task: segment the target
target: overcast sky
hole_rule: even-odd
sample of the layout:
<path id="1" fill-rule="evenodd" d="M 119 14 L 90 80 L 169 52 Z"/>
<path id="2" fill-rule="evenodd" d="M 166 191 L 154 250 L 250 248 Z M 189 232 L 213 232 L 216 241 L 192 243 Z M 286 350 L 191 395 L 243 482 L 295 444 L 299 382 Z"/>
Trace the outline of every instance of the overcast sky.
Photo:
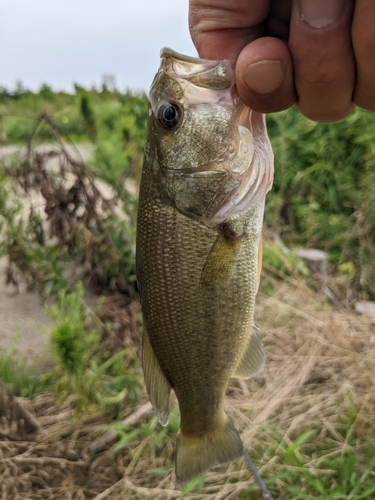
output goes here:
<path id="1" fill-rule="evenodd" d="M 188 30 L 188 0 L 0 0 L 0 85 L 13 88 L 17 80 L 21 80 L 25 87 L 35 90 L 44 82 L 56 89 L 71 90 L 74 81 L 84 86 L 101 85 L 103 75 L 115 75 L 117 86 L 121 89 L 129 88 L 147 90 L 158 67 L 160 49 L 165 45 L 188 55 L 196 55 Z"/>

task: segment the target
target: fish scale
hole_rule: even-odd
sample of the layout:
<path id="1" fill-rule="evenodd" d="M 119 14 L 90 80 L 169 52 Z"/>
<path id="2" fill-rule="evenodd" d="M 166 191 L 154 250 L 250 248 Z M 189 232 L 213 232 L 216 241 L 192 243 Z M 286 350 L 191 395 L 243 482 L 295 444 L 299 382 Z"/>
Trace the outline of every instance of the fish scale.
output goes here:
<path id="1" fill-rule="evenodd" d="M 259 252 L 265 194 L 269 188 L 272 169 L 263 122 L 247 111 L 249 117 L 248 128 L 253 127 L 254 134 L 244 133 L 235 118 L 243 115 L 240 101 L 232 100 L 233 75 L 229 63 L 198 60 L 197 64 L 206 64 L 208 68 L 197 82 L 203 87 L 183 86 L 185 75 L 176 75 L 174 67 L 168 62 L 171 57 L 187 63 L 187 69 L 196 70 L 191 58 L 186 59 L 167 49 L 150 93 L 150 108 L 147 140 L 140 188 L 137 230 L 137 274 L 144 318 L 143 365 L 146 386 L 161 423 L 167 424 L 170 392 L 173 388 L 179 402 L 181 418 L 176 455 L 176 474 L 179 482 L 185 483 L 211 467 L 238 458 L 242 453 L 242 444 L 238 433 L 222 409 L 226 389 L 230 376 L 248 377 L 259 372 L 264 362 L 263 347 L 253 327 L 254 307 L 260 269 Z M 255 179 L 257 193 L 263 185 L 263 198 L 254 198 L 246 205 L 246 194 L 239 191 L 249 175 Z M 246 206 L 240 213 L 236 213 L 236 197 Z M 165 106 L 170 107 L 171 124 L 163 117 Z M 229 211 L 221 219 L 215 214 L 227 206 Z M 251 154 L 255 145 L 259 150 L 256 155 Z M 211 104 L 217 94 L 218 104 Z M 227 71 L 227 92 L 224 84 Z M 215 83 L 220 73 L 220 85 Z M 221 63 L 222 71 L 216 71 Z M 263 154 L 266 165 L 261 162 Z"/>
<path id="2" fill-rule="evenodd" d="M 180 404 L 182 423 L 185 416 L 184 408 L 189 407 L 188 420 L 196 423 L 203 419 L 205 423 L 218 418 L 206 404 L 207 394 L 218 393 L 217 406 L 222 404 L 227 382 L 237 363 L 246 341 L 250 334 L 254 308 L 257 269 L 255 265 L 249 267 L 249 262 L 256 261 L 250 257 L 258 252 L 258 239 L 249 237 L 243 243 L 233 274 L 227 282 L 211 290 L 203 284 L 201 278 L 207 258 L 218 237 L 217 231 L 207 228 L 203 225 L 180 214 L 173 207 L 165 206 L 155 195 L 153 189 L 149 195 L 143 192 L 151 183 L 142 181 L 139 211 L 149 212 L 147 218 L 148 224 L 138 223 L 139 246 L 144 254 L 155 254 L 155 258 L 142 261 L 142 274 L 148 277 L 144 291 L 141 285 L 142 306 L 145 319 L 145 326 L 156 355 L 169 382 L 176 392 Z M 230 359 L 220 356 L 225 351 L 232 353 Z M 143 200 L 149 199 L 147 208 L 143 208 Z M 203 374 L 200 367 L 206 367 Z"/>

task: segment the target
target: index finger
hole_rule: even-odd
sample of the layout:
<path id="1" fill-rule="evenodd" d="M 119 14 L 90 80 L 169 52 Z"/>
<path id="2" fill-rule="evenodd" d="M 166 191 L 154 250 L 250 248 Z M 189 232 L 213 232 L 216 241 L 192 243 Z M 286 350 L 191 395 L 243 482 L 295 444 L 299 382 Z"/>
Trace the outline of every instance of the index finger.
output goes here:
<path id="1" fill-rule="evenodd" d="M 189 7 L 189 26 L 192 39 L 200 57 L 208 59 L 229 59 L 236 60 L 242 49 L 250 42 L 264 34 L 265 30 L 265 21 L 268 15 L 270 6 L 270 0 L 227 0 L 191 0 Z"/>

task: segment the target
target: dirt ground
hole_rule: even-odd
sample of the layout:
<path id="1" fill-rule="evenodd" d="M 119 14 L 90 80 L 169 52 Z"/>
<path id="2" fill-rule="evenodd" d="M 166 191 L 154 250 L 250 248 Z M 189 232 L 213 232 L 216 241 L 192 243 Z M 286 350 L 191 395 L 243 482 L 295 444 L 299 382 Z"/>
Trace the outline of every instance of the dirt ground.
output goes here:
<path id="1" fill-rule="evenodd" d="M 29 363 L 37 363 L 42 369 L 49 357 L 47 338 L 48 326 L 51 324 L 46 315 L 40 298 L 38 294 L 30 293 L 21 288 L 17 295 L 13 286 L 9 286 L 5 284 L 6 278 L 5 274 L 6 264 L 6 258 L 0 259 L 0 349 L 16 349 L 24 360 Z"/>

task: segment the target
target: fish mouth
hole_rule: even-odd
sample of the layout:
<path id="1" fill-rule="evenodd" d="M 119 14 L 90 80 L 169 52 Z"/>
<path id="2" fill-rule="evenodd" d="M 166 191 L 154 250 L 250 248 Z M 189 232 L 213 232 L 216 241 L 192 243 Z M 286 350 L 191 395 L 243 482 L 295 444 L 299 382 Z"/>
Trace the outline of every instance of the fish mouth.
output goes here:
<path id="1" fill-rule="evenodd" d="M 181 78 L 195 85 L 195 86 L 213 90 L 227 90 L 232 88 L 234 84 L 234 70 L 235 62 L 227 60 L 211 60 L 188 56 L 179 53 L 169 48 L 164 47 L 161 51 L 160 55 L 161 59 L 161 64 L 160 68 L 166 72 L 171 78 Z"/>
<path id="2" fill-rule="evenodd" d="M 213 63 L 213 60 L 209 60 L 196 57 L 189 56 L 179 53 L 176 51 L 167 47 L 163 47 L 160 52 L 160 58 L 167 57 L 171 57 L 180 61 L 195 64 L 203 63 L 208 62 Z M 220 62 L 222 61 L 217 61 Z"/>

